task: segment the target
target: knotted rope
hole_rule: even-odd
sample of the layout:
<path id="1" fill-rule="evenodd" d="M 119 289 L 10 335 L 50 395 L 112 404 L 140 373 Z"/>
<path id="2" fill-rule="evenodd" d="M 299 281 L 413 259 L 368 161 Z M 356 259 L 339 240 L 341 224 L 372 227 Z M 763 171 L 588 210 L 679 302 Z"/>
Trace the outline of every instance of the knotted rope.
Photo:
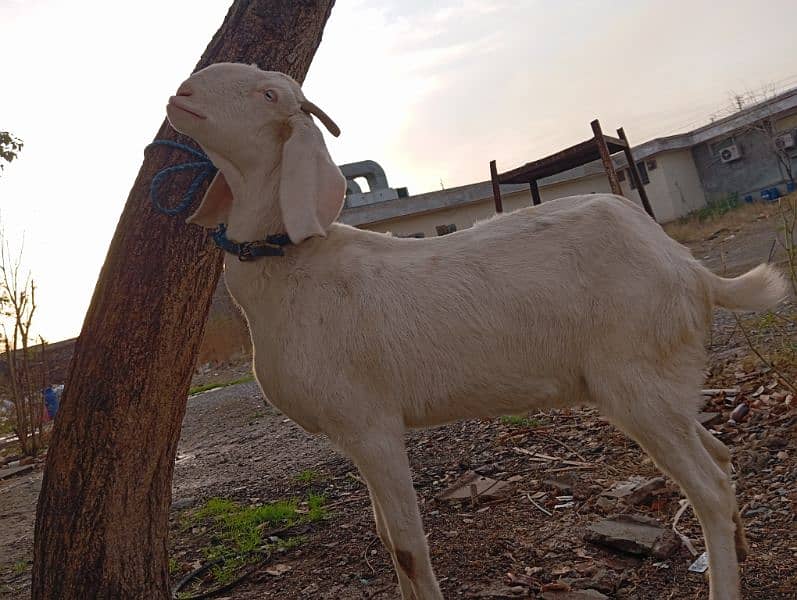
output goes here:
<path id="1" fill-rule="evenodd" d="M 187 210 L 192 203 L 197 192 L 204 181 L 214 175 L 217 170 L 205 153 L 200 150 L 175 141 L 167 140 L 155 140 L 145 148 L 145 151 L 155 146 L 164 146 L 181 150 L 193 156 L 198 160 L 178 164 L 160 169 L 153 178 L 150 185 L 150 195 L 153 206 L 158 212 L 170 216 L 175 216 Z M 174 174 L 183 171 L 198 171 L 177 205 L 171 209 L 162 204 L 159 193 L 159 187 L 165 179 Z"/>

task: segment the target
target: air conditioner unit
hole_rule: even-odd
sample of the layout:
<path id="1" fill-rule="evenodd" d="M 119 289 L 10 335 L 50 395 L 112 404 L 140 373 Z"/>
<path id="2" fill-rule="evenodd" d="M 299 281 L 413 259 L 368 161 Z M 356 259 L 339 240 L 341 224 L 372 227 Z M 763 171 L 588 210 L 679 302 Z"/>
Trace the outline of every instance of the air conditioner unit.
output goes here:
<path id="1" fill-rule="evenodd" d="M 720 150 L 719 154 L 721 162 L 724 163 L 732 162 L 741 158 L 741 153 L 739 147 L 735 144 L 726 147 Z"/>
<path id="2" fill-rule="evenodd" d="M 794 134 L 791 132 L 782 134 L 775 138 L 774 142 L 776 149 L 780 150 L 784 150 L 792 148 L 795 146 L 795 141 Z"/>

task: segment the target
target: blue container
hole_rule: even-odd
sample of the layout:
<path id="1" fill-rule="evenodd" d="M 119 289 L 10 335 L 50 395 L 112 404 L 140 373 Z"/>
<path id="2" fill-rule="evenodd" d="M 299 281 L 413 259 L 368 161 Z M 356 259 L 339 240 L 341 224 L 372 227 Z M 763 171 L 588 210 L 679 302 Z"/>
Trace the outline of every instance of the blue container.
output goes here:
<path id="1" fill-rule="evenodd" d="M 60 403 L 58 395 L 52 386 L 48 386 L 43 392 L 44 401 L 48 415 L 51 419 L 54 418 L 58 411 Z"/>
<path id="2" fill-rule="evenodd" d="M 750 194 L 749 194 L 744 197 L 745 204 L 746 203 L 753 203 L 754 200 L 752 195 Z"/>
<path id="3" fill-rule="evenodd" d="M 764 201 L 770 201 L 770 190 L 766 189 L 767 190 L 762 190 L 760 193 L 761 199 Z"/>
<path id="4" fill-rule="evenodd" d="M 781 195 L 779 190 L 777 187 L 773 187 L 769 189 L 770 193 L 770 200 L 773 201 L 780 197 Z"/>
<path id="5" fill-rule="evenodd" d="M 797 185 L 793 182 L 788 182 L 787 181 L 786 188 L 787 193 L 791 193 L 797 190 Z"/>

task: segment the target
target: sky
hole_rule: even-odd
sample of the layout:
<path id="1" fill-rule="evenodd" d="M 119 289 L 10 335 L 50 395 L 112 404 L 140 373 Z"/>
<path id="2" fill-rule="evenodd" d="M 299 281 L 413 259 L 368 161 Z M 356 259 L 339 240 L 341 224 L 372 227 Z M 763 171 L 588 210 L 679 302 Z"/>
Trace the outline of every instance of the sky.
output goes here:
<path id="1" fill-rule="evenodd" d="M 793 0 L 538 0 L 424 0 L 338 0 L 304 86 L 306 96 L 332 116 L 344 131 L 340 138 L 327 138 L 329 150 L 338 164 L 370 159 L 381 163 L 392 187 L 406 186 L 413 195 L 488 179 L 490 159 L 508 169 L 591 137 L 589 122 L 597 116 L 608 133 L 622 125 L 633 144 L 697 127 L 730 105 L 734 94 L 797 86 L 797 3 Z M 165 116 L 165 102 L 188 75 L 225 16 L 231 0 L 139 0 L 130 3 L 101 0 L 0 0 L 0 130 L 11 131 L 26 143 L 20 157 L 0 173 L 0 222 L 13 249 L 23 245 L 23 262 L 38 283 L 36 330 L 51 342 L 78 335 L 113 232 L 149 142 Z"/>

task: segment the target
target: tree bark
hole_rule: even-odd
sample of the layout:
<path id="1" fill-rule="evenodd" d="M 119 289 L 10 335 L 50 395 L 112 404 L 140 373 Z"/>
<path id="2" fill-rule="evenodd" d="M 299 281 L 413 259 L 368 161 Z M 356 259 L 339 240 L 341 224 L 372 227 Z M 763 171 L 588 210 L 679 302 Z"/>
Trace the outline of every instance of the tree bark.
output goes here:
<path id="1" fill-rule="evenodd" d="M 148 187 L 157 169 L 190 159 L 178 151 L 160 147 L 148 151 L 124 208 L 92 298 L 75 351 L 50 446 L 36 518 L 32 599 L 163 599 L 170 598 L 167 549 L 168 520 L 174 460 L 190 382 L 213 292 L 221 271 L 221 255 L 200 228 L 186 225 L 183 217 L 171 218 L 152 210 Z M 302 82 L 318 45 L 335 0 L 235 0 L 195 69 L 223 61 L 255 63 L 265 69 L 283 71 Z M 179 197 L 187 182 L 179 178 L 162 188 L 163 197 Z M 164 120 L 156 137 L 193 143 L 175 133 Z"/>

